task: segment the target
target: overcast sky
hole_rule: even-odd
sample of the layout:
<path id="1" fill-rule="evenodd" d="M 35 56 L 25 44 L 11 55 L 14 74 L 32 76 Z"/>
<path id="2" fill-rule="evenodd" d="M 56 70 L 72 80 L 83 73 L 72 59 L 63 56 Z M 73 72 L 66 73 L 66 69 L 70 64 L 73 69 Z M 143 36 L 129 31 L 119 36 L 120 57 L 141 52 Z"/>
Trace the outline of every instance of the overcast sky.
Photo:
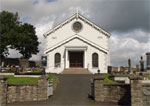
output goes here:
<path id="1" fill-rule="evenodd" d="M 140 56 L 146 57 L 145 54 L 146 52 L 150 51 L 150 0 L 0 0 L 0 11 L 5 10 L 13 12 L 19 12 L 20 20 L 24 23 L 26 22 L 32 24 L 36 27 L 36 32 L 41 43 L 40 47 L 39 45 L 40 53 L 30 59 L 34 60 L 39 61 L 44 49 L 43 44 L 44 46 L 44 40 L 43 33 L 49 30 L 55 26 L 59 23 L 76 13 L 77 9 L 79 10 L 79 13 L 110 33 L 111 33 L 110 43 L 111 59 L 111 65 L 118 66 L 127 66 L 127 62 L 130 57 L 133 66 L 139 63 Z M 21 55 L 14 50 L 10 50 L 10 57 L 18 57 Z"/>

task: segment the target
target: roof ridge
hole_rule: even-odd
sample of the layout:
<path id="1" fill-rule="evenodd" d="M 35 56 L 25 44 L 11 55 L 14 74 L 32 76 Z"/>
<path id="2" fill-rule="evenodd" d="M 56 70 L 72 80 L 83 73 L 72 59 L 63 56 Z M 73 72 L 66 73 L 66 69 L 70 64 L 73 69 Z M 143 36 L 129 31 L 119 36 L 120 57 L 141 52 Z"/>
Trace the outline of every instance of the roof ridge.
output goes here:
<path id="1" fill-rule="evenodd" d="M 109 33 L 97 25 L 93 22 L 83 16 L 79 13 L 76 13 L 64 21 L 57 25 L 53 28 L 45 33 L 44 36 L 45 38 L 50 34 L 54 32 L 66 24 L 72 21 L 74 18 L 79 19 L 80 17 L 80 19 L 88 24 L 89 24 L 94 28 L 102 33 L 107 36 L 110 37 L 110 33 Z"/>

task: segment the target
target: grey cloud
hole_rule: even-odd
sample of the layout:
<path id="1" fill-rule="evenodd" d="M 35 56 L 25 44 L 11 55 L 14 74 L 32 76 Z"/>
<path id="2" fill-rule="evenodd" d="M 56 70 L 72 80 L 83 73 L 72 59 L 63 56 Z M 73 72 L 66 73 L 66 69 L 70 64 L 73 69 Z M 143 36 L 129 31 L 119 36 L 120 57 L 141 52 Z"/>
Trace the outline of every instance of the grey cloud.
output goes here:
<path id="1" fill-rule="evenodd" d="M 92 15 L 93 19 L 92 20 L 97 23 L 105 29 L 106 29 L 109 31 L 118 31 L 123 32 L 135 29 L 140 28 L 144 30 L 149 32 L 150 26 L 149 27 L 150 11 L 150 1 L 143 0 L 143 1 L 136 0 L 118 1 L 112 0 L 114 1 L 108 2 L 102 2 L 104 1 L 99 2 L 95 2 L 95 4 L 91 6 L 91 10 L 93 11 Z"/>

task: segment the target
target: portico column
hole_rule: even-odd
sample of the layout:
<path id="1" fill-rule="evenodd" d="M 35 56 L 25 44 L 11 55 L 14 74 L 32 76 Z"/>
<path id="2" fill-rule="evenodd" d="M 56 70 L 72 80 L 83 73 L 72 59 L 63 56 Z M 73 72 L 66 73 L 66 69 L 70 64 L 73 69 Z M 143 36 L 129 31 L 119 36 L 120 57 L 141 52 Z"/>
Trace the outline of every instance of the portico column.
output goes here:
<path id="1" fill-rule="evenodd" d="M 68 54 L 68 50 L 66 50 L 65 53 L 65 68 L 69 68 L 69 63 Z"/>
<path id="2" fill-rule="evenodd" d="M 87 50 L 84 50 L 84 68 L 87 68 Z"/>

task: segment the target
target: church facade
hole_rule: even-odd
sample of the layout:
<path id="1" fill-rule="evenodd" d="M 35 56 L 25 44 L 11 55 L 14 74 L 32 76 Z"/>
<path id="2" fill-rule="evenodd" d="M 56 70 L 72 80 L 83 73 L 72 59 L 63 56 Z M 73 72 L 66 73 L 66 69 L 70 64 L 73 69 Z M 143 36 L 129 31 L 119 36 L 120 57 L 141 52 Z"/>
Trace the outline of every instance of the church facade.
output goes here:
<path id="1" fill-rule="evenodd" d="M 74 15 L 58 25 L 49 31 L 44 34 L 44 35 L 46 42 L 44 54 L 45 53 L 47 57 L 47 63 L 46 72 L 49 73 L 59 73 L 63 72 L 64 69 L 73 68 L 81 68 L 88 69 L 89 72 L 95 74 L 93 73 L 97 73 L 98 68 L 99 69 L 101 73 L 107 73 L 107 67 L 109 66 L 110 62 L 110 50 L 109 46 L 110 34 L 89 20 L 78 13 L 74 14 Z"/>

